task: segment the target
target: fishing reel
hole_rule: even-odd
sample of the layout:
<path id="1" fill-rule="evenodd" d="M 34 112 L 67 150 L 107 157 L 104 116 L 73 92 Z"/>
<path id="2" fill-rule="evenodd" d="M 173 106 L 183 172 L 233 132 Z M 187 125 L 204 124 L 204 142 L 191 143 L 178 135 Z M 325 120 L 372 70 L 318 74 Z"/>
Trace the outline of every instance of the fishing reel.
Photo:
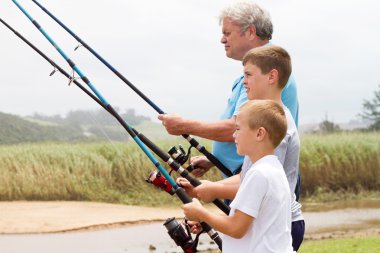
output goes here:
<path id="1" fill-rule="evenodd" d="M 187 155 L 186 153 L 182 146 L 179 143 L 179 149 L 175 146 L 174 146 L 168 150 L 168 154 L 178 163 L 181 165 L 182 165 L 187 162 L 189 158 L 191 153 L 191 148 L 194 146 L 190 146 L 188 150 Z M 187 171 L 192 172 L 194 169 L 193 165 L 190 164 L 186 169 Z"/>
<path id="2" fill-rule="evenodd" d="M 172 195 L 174 195 L 175 192 L 171 184 L 157 171 L 152 171 L 148 177 L 145 181 L 154 185 L 157 187 L 162 189 Z"/>
<path id="3" fill-rule="evenodd" d="M 192 239 L 188 225 L 186 225 L 186 231 L 183 226 L 176 221 L 174 217 L 171 218 L 168 218 L 163 225 L 165 226 L 171 238 L 175 241 L 176 245 L 181 247 L 184 251 L 186 253 L 190 253 L 197 252 L 197 247 L 200 233 L 199 235 L 198 233 L 194 240 Z"/>
<path id="4" fill-rule="evenodd" d="M 178 163 L 182 165 L 187 162 L 188 159 L 190 155 L 190 151 L 192 147 L 191 145 L 189 148 L 187 154 L 186 153 L 182 146 L 179 143 L 179 149 L 175 146 L 174 146 L 168 150 L 169 155 Z"/>

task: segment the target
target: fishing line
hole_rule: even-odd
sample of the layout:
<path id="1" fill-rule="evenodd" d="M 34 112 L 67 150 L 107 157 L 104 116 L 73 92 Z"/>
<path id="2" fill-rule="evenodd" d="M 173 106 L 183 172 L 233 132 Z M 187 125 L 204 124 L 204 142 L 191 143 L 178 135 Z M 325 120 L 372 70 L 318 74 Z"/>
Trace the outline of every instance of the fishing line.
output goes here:
<path id="1" fill-rule="evenodd" d="M 128 80 L 118 71 L 109 63 L 86 43 L 78 36 L 65 25 L 56 17 L 48 10 L 37 1 L 35 0 L 31 0 L 39 7 L 73 37 L 80 43 L 75 49 L 76 51 L 81 45 L 87 49 L 99 60 L 105 65 L 117 76 L 126 84 L 145 101 L 155 110 L 160 114 L 164 114 L 166 113 L 162 110 L 152 101 L 143 93 Z M 188 134 L 182 134 L 183 138 L 184 138 L 194 147 L 200 152 L 204 155 L 224 174 L 229 177 L 234 174 L 227 168 L 211 153 L 193 137 Z"/>

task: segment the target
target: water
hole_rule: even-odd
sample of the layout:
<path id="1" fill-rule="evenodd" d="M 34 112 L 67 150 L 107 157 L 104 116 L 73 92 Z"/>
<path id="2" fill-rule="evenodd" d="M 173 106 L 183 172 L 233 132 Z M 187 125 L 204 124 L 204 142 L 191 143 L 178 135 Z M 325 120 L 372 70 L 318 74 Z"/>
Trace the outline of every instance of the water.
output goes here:
<path id="1" fill-rule="evenodd" d="M 17 235 L 0 235 L 1 253 L 70 253 L 106 253 L 110 252 L 115 253 L 166 253 L 164 252 L 172 253 L 183 252 L 168 235 L 162 221 L 161 223 L 156 223 L 144 225 L 136 225 L 123 228 L 107 230 L 53 234 Z M 216 245 L 210 243 L 211 239 L 205 234 L 201 234 L 201 240 L 198 249 L 203 250 L 210 248 L 217 249 Z M 152 245 L 155 249 L 149 249 Z"/>
<path id="2" fill-rule="evenodd" d="M 135 225 L 122 228 L 107 229 L 94 231 L 75 232 L 44 234 L 20 235 L 0 235 L 0 253 L 53 253 L 103 253 L 107 252 L 118 253 L 172 253 L 183 252 L 174 242 L 169 236 L 162 222 L 142 225 Z M 306 233 L 308 234 L 338 231 L 345 231 L 355 229 L 369 229 L 371 228 L 380 229 L 380 200 L 357 200 L 355 201 L 342 201 L 330 203 L 318 204 L 308 204 L 303 207 L 306 226 Z M 214 244 L 210 244 L 211 240 L 205 233 L 201 237 L 201 243 L 198 248 L 199 250 L 214 249 L 218 247 Z"/>

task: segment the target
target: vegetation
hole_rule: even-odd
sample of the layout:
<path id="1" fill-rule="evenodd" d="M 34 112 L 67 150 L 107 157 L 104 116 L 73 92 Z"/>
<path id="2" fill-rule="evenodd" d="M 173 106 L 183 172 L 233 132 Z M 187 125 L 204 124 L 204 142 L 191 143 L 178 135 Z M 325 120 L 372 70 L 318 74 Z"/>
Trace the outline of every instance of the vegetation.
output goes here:
<path id="1" fill-rule="evenodd" d="M 332 252 L 341 253 L 375 253 L 380 252 L 380 237 L 370 237 L 366 238 L 360 238 L 338 239 L 331 240 L 309 241 L 303 242 L 300 248 L 299 253 L 328 253 Z"/>
<path id="2" fill-rule="evenodd" d="M 177 203 L 177 199 L 145 182 L 150 172 L 155 169 L 151 162 L 135 143 L 129 141 L 125 143 L 114 142 L 100 143 L 44 143 L 9 145 L 0 146 L 0 200 L 81 200 L 150 205 Z M 379 192 L 380 186 L 380 135 L 376 133 L 340 133 L 327 135 L 315 134 L 303 135 L 301 142 L 301 155 L 300 164 L 302 180 L 302 199 L 312 199 L 321 196 L 318 200 L 325 200 L 329 193 L 341 199 L 351 192 L 359 197 L 362 192 Z M 179 138 L 156 143 L 164 150 L 168 150 L 172 146 L 181 142 L 185 148 L 189 145 L 185 141 Z M 215 169 L 205 175 L 207 179 L 214 180 L 221 179 L 219 171 Z M 208 148 L 210 143 L 202 141 Z M 178 174 L 173 172 L 173 177 Z"/>
<path id="3" fill-rule="evenodd" d="M 155 167 L 138 148 L 136 144 L 109 143 L 83 144 L 46 143 L 44 144 L 27 144 L 8 146 L 0 146 L 0 162 L 1 166 L 0 181 L 0 200 L 81 200 L 149 205 L 177 203 L 177 199 L 157 189 L 144 181 Z M 208 176 L 215 180 L 220 178 L 218 172 L 213 172 Z"/>
<path id="4" fill-rule="evenodd" d="M 2 113 L 0 113 L 0 144 L 13 144 L 29 142 L 63 141 L 68 142 L 110 140 L 121 141 L 125 141 L 130 137 L 118 122 L 104 110 L 98 110 L 96 111 L 70 111 L 65 118 L 58 115 L 52 116 L 47 116 L 36 114 L 30 117 L 23 118 L 18 116 Z M 140 124 L 145 121 L 150 121 L 147 117 L 136 115 L 134 109 L 130 109 L 119 115 L 130 124 L 135 125 Z"/>
<path id="5" fill-rule="evenodd" d="M 301 140 L 301 145 L 300 166 L 302 181 L 302 195 L 308 197 L 316 195 L 322 195 L 329 192 L 338 193 L 345 193 L 349 192 L 357 194 L 363 191 L 379 191 L 380 187 L 380 136 L 377 132 L 367 133 L 354 133 L 340 132 L 342 133 L 328 134 L 324 135 L 320 134 L 314 134 L 304 135 Z"/>
<path id="6" fill-rule="evenodd" d="M 364 100 L 363 105 L 363 111 L 360 115 L 363 119 L 370 120 L 372 123 L 370 127 L 371 130 L 380 130 L 380 84 L 379 86 L 379 90 L 374 92 L 374 96 L 376 96 L 371 100 Z"/>

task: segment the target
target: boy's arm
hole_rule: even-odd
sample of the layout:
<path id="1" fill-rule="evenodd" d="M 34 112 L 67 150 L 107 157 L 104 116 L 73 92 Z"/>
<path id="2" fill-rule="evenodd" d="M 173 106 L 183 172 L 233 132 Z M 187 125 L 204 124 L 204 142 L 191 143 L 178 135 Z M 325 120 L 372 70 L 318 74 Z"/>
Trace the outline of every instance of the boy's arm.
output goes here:
<path id="1" fill-rule="evenodd" d="M 241 171 L 239 174 L 235 175 L 232 176 L 225 179 L 223 179 L 219 181 L 216 181 L 224 185 L 233 185 L 237 184 L 240 185 Z"/>
<path id="2" fill-rule="evenodd" d="M 219 182 L 215 182 L 205 181 L 202 180 L 202 184 L 194 188 L 193 190 L 198 198 L 207 203 L 208 203 L 218 198 L 227 199 L 234 199 L 239 188 L 239 184 L 223 184 Z"/>
<path id="3" fill-rule="evenodd" d="M 222 233 L 230 236 L 237 239 L 242 238 L 246 233 L 249 227 L 254 221 L 254 217 L 248 215 L 238 210 L 231 216 L 223 216 L 214 214 L 209 211 L 202 206 L 198 200 L 194 198 L 193 202 L 186 204 L 182 206 L 185 216 L 190 220 L 198 221 L 202 221 L 207 223 L 216 230 Z"/>
<path id="4" fill-rule="evenodd" d="M 176 181 L 177 184 L 183 188 L 190 197 L 196 197 L 207 203 L 211 202 L 218 198 L 229 199 L 234 199 L 238 190 L 240 184 L 233 184 L 231 183 L 226 185 L 219 182 L 213 182 L 206 180 L 201 180 L 202 184 L 196 187 L 192 186 L 188 180 L 179 176 Z"/>

